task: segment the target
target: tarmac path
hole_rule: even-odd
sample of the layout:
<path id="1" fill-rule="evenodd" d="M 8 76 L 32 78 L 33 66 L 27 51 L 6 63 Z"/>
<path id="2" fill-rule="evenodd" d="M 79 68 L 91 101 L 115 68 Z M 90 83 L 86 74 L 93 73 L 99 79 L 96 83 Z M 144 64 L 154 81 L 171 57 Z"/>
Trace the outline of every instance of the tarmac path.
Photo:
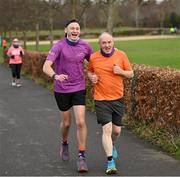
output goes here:
<path id="1" fill-rule="evenodd" d="M 124 41 L 135 40 L 139 40 L 154 39 L 167 39 L 180 38 L 180 35 L 153 35 L 155 36 L 151 35 L 140 35 L 138 36 L 126 36 L 118 37 L 114 37 L 114 41 Z M 93 38 L 91 39 L 83 39 L 86 40 L 88 42 L 97 42 L 98 40 L 97 38 Z M 50 44 L 50 41 L 39 41 L 39 44 Z M 34 45 L 37 43 L 34 41 L 28 41 L 27 44 L 30 45 Z M 55 43 L 58 41 L 56 40 L 55 39 L 53 43 Z"/>

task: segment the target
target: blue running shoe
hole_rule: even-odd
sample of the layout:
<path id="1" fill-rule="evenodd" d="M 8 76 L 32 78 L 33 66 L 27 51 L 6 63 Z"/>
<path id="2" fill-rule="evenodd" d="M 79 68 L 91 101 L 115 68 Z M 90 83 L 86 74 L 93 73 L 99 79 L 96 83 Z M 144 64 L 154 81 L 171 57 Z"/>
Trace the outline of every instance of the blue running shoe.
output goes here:
<path id="1" fill-rule="evenodd" d="M 117 158 L 118 154 L 115 146 L 113 146 L 113 149 L 112 154 L 113 158 Z"/>
<path id="2" fill-rule="evenodd" d="M 106 173 L 106 174 L 110 175 L 108 174 L 115 174 L 117 171 L 114 160 L 113 159 L 110 161 L 108 161 Z"/>

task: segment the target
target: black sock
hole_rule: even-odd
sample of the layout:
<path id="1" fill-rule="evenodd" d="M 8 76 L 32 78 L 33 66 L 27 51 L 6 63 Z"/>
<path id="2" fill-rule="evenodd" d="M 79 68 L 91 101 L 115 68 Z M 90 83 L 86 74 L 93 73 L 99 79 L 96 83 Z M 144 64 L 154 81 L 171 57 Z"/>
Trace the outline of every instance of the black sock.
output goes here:
<path id="1" fill-rule="evenodd" d="M 79 156 L 84 157 L 85 157 L 85 151 L 79 150 L 79 152 L 78 156 L 81 157 Z"/>
<path id="2" fill-rule="evenodd" d="M 63 145 L 67 145 L 68 144 L 67 140 L 63 141 L 62 142 Z"/>
<path id="3" fill-rule="evenodd" d="M 114 158 L 111 156 L 109 156 L 107 157 L 108 161 L 110 161 Z"/>

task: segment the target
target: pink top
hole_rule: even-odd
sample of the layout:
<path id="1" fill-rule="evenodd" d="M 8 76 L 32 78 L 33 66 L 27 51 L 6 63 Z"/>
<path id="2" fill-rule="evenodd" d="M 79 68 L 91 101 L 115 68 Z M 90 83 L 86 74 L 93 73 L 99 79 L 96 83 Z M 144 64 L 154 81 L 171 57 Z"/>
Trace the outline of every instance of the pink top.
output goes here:
<path id="1" fill-rule="evenodd" d="M 22 47 L 19 46 L 18 48 L 15 48 L 12 46 L 8 49 L 7 54 L 9 56 L 10 56 L 9 64 L 18 64 L 22 63 L 22 56 L 20 56 L 20 55 L 21 50 L 23 55 L 24 55 L 24 51 Z M 13 56 L 14 56 L 14 58 L 10 57 Z"/>

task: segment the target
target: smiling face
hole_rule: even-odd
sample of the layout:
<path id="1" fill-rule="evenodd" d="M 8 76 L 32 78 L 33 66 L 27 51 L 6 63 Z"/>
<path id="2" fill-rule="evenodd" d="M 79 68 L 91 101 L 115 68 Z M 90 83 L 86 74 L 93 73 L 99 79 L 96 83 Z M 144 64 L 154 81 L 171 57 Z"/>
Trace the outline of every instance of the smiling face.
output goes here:
<path id="1" fill-rule="evenodd" d="M 103 51 L 104 53 L 109 54 L 111 53 L 114 47 L 114 43 L 113 38 L 110 34 L 106 33 L 103 33 L 99 38 L 99 43 L 100 47 Z"/>
<path id="2" fill-rule="evenodd" d="M 69 24 L 65 29 L 66 30 L 64 30 L 67 35 L 68 38 L 74 41 L 76 41 L 78 38 L 80 34 L 80 26 L 77 22 L 73 22 Z"/>

